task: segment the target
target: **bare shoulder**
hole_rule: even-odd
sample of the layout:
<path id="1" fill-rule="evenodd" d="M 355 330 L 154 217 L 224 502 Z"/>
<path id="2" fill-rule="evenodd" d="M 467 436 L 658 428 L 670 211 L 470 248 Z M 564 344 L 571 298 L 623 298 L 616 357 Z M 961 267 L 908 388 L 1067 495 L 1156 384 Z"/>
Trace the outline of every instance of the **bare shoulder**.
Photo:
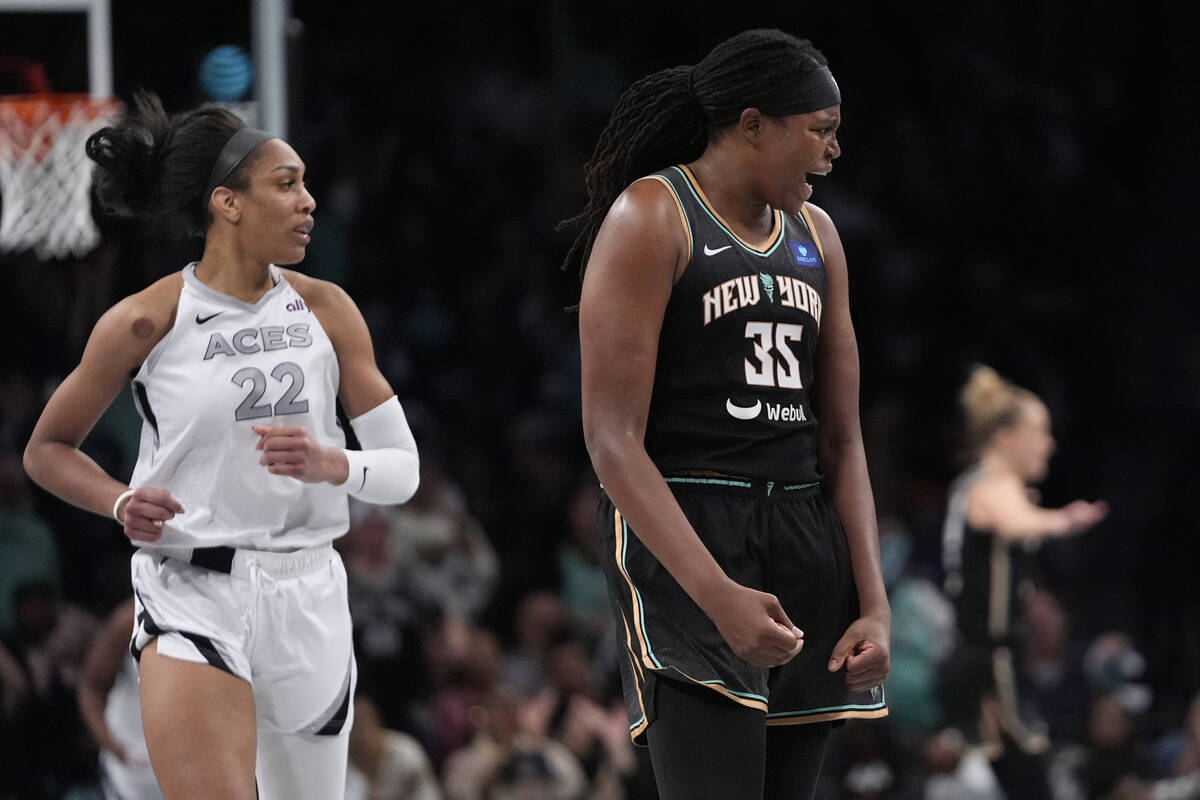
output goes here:
<path id="1" fill-rule="evenodd" d="M 662 227 L 674 228 L 678 229 L 681 223 L 681 210 L 672 190 L 666 182 L 658 177 L 650 176 L 635 181 L 626 188 L 614 202 L 609 212 L 609 218 L 618 220 L 630 225 L 656 227 L 661 231 Z"/>
<path id="2" fill-rule="evenodd" d="M 97 322 L 95 330 L 96 335 L 115 337 L 119 341 L 125 341 L 135 349 L 149 351 L 170 329 L 174 323 L 183 282 L 182 273 L 176 272 L 162 278 L 145 288 L 116 302 Z"/>
<path id="3" fill-rule="evenodd" d="M 354 305 L 349 294 L 337 284 L 327 280 L 316 278 L 294 270 L 281 269 L 281 274 L 315 313 L 330 312 L 336 313 Z"/>
<path id="4" fill-rule="evenodd" d="M 173 317 L 183 285 L 182 273 L 175 272 L 159 279 L 145 288 L 125 298 L 114 306 L 114 309 L 121 308 L 128 311 L 140 312 L 160 317 L 164 314 Z"/>
<path id="5" fill-rule="evenodd" d="M 805 202 L 803 208 L 814 227 L 816 234 L 823 244 L 827 242 L 840 242 L 836 226 L 831 216 L 822 208 L 810 202 Z"/>
<path id="6" fill-rule="evenodd" d="M 806 201 L 803 207 L 809 214 L 815 223 L 820 224 L 833 225 L 832 217 L 821 207 L 810 201 Z"/>
<path id="7" fill-rule="evenodd" d="M 310 276 L 293 270 L 283 269 L 282 274 L 304 301 L 330 338 L 339 355 L 343 355 L 361 342 L 370 341 L 363 316 L 354 301 L 346 291 L 334 282 Z"/>
<path id="8" fill-rule="evenodd" d="M 668 185 L 654 176 L 635 181 L 621 193 L 610 208 L 595 241 L 587 273 L 594 274 L 611 270 L 633 273 L 630 277 L 657 280 L 660 274 L 669 279 L 668 287 L 681 275 L 690 258 L 689 233 L 682 209 Z M 585 284 L 590 280 L 585 273 Z M 661 265 L 662 271 L 654 266 Z"/>
<path id="9" fill-rule="evenodd" d="M 1016 503 L 1021 503 L 1024 496 L 1024 484 L 1015 474 L 1005 470 L 987 470 L 978 477 L 970 489 L 967 498 L 967 510 L 968 520 L 977 527 L 994 527 Z"/>
<path id="10" fill-rule="evenodd" d="M 988 469 L 982 471 L 974 483 L 971 489 L 972 494 L 978 494 L 982 496 L 988 496 L 998 492 L 1006 493 L 1016 491 L 1023 491 L 1024 484 L 1016 474 L 1005 469 Z"/>

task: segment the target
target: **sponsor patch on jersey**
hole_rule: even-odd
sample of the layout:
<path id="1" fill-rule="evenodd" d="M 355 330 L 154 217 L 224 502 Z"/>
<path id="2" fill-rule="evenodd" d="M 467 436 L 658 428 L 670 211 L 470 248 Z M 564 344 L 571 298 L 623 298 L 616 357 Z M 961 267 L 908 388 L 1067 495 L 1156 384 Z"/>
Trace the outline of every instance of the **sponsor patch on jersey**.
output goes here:
<path id="1" fill-rule="evenodd" d="M 766 420 L 774 422 L 799 423 L 808 423 L 809 419 L 805 411 L 803 404 L 795 405 L 773 402 L 763 403 L 761 399 L 755 398 L 754 402 L 750 403 L 741 397 L 736 403 L 731 396 L 726 402 L 726 412 L 735 419 L 746 421 L 757 419 L 765 413 Z"/>
<path id="2" fill-rule="evenodd" d="M 797 265 L 811 267 L 821 267 L 821 262 L 819 254 L 815 244 L 802 242 L 794 240 L 787 240 L 787 245 L 793 256 Z"/>

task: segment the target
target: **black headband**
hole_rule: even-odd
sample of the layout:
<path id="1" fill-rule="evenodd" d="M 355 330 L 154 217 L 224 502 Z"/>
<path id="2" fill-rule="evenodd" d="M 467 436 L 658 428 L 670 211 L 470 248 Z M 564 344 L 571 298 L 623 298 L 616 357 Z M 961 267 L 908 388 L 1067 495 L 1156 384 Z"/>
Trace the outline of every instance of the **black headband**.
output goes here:
<path id="1" fill-rule="evenodd" d="M 820 65 L 817 70 L 810 73 L 803 79 L 790 87 L 791 91 L 769 110 L 765 108 L 761 110 L 779 116 L 808 113 L 841 104 L 840 91 L 828 67 Z"/>
<path id="2" fill-rule="evenodd" d="M 219 154 L 212 168 L 205 195 L 206 200 L 211 197 L 213 190 L 222 184 L 247 156 L 261 144 L 275 137 L 263 131 L 249 127 L 243 127 L 235 132 L 225 144 Z"/>

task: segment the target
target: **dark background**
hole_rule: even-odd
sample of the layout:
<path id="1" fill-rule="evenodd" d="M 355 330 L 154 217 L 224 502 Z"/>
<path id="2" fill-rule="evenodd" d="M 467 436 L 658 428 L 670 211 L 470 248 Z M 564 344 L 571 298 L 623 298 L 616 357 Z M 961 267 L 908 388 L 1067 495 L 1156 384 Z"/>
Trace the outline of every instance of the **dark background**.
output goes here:
<path id="1" fill-rule="evenodd" d="M 307 162 L 318 224 L 304 269 L 340 282 L 360 304 L 371 326 L 380 362 L 402 398 L 424 452 L 458 482 L 503 560 L 504 580 L 490 617 L 502 628 L 517 596 L 554 580 L 549 554 L 560 532 L 566 497 L 588 467 L 579 429 L 576 319 L 563 309 L 577 300 L 578 277 L 558 268 L 569 240 L 554 224 L 582 206 L 582 167 L 617 95 L 647 71 L 699 60 L 718 41 L 746 27 L 774 26 L 813 40 L 828 57 L 843 92 L 842 156 L 813 195 L 839 225 L 851 268 L 851 301 L 861 350 L 863 419 L 880 513 L 912 531 L 915 562 L 934 576 L 944 489 L 958 468 L 955 396 L 971 363 L 981 360 L 1043 397 L 1052 412 L 1059 449 L 1041 493 L 1050 505 L 1080 497 L 1108 499 L 1113 514 L 1094 531 L 1045 547 L 1043 563 L 1081 638 L 1110 629 L 1128 631 L 1146 656 L 1157 710 L 1176 711 L 1200 688 L 1200 598 L 1195 500 L 1200 429 L 1200 350 L 1195 219 L 1197 100 L 1196 35 L 1183 21 L 1185 4 L 1161 2 L 782 3 L 554 2 L 389 4 L 293 2 L 290 140 Z M 83 261 L 42 263 L 27 255 L 1 255 L 5 447 L 19 449 L 43 394 L 75 364 L 94 319 L 113 301 L 183 264 L 196 250 L 153 226 L 104 221 L 105 244 Z M 123 99 L 146 86 L 176 111 L 205 100 L 196 83 L 196 64 L 213 45 L 249 42 L 249 10 L 240 3 L 171 4 L 118 0 L 113 11 L 116 92 Z M 122 595 L 126 552 L 112 527 L 37 495 L 62 540 L 69 594 L 99 612 Z M 45 62 L 55 90 L 86 87 L 82 16 L 0 15 L 0 55 L 28 53 L 34 41 L 56 54 Z M 132 466 L 130 410 L 116 409 L 88 445 L 119 468 Z"/>

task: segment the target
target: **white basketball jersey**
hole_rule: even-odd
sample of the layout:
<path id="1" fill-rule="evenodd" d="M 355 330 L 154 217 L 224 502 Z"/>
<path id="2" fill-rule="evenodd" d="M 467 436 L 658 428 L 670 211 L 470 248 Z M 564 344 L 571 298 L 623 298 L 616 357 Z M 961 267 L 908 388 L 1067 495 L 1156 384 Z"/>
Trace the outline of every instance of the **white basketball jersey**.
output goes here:
<path id="1" fill-rule="evenodd" d="M 165 524 L 162 539 L 143 548 L 168 555 L 187 548 L 226 545 L 268 550 L 290 550 L 328 542 L 344 533 L 349 522 L 346 490 L 326 483 L 305 483 L 291 477 L 271 475 L 261 463 L 253 425 L 303 426 L 320 445 L 345 447 L 345 438 L 335 414 L 340 369 L 330 339 L 308 306 L 275 266 L 270 267 L 275 285 L 253 305 L 220 293 L 197 280 L 193 263 L 183 269 L 183 286 L 173 327 L 153 349 L 132 380 L 133 396 L 143 420 L 138 459 L 130 485 L 168 489 L 185 511 Z"/>

